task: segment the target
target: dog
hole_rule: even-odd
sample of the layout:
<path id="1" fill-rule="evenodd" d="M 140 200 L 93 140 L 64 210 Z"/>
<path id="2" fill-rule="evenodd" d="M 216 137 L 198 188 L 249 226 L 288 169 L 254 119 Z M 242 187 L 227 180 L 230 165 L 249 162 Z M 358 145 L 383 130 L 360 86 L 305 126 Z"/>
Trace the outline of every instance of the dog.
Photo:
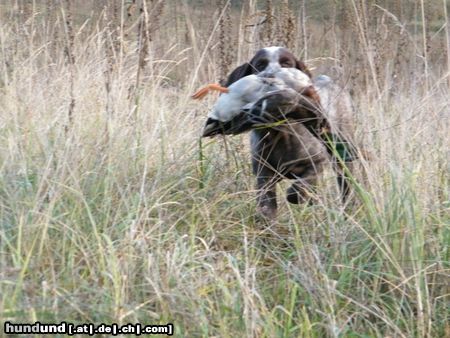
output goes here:
<path id="1" fill-rule="evenodd" d="M 290 179 L 294 182 L 287 190 L 287 201 L 296 204 L 308 202 L 313 204 L 318 178 L 324 169 L 324 165 L 330 160 L 329 151 L 313 129 L 303 122 L 298 122 L 291 118 L 289 123 L 270 127 L 252 128 L 250 137 L 253 173 L 256 177 L 257 199 L 257 204 L 260 214 L 269 219 L 275 219 L 277 212 L 276 184 L 283 179 Z M 259 50 L 251 60 L 234 69 L 222 84 L 227 87 L 242 78 L 252 74 L 276 72 L 281 68 L 297 68 L 312 79 L 312 74 L 305 64 L 294 56 L 288 49 L 281 47 L 269 47 Z M 275 114 L 280 110 L 280 105 L 286 104 L 291 112 L 300 111 L 301 107 L 295 109 L 296 104 L 294 96 L 273 96 L 261 99 L 266 113 Z M 310 88 L 302 94 L 307 97 L 318 106 L 321 106 L 319 92 L 324 95 L 329 93 L 332 84 L 323 77 L 318 80 L 318 86 Z M 338 183 L 344 198 L 348 193 L 348 185 L 343 169 L 336 160 L 333 165 L 337 173 Z M 323 121 L 318 121 L 318 126 L 324 126 Z M 258 103 L 254 106 L 258 107 Z"/>

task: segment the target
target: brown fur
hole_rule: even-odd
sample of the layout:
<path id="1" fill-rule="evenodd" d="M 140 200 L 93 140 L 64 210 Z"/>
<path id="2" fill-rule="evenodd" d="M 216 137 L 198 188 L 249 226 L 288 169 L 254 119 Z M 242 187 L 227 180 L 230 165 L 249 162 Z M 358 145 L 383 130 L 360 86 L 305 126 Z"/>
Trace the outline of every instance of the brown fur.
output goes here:
<path id="1" fill-rule="evenodd" d="M 287 192 L 287 198 L 290 203 L 299 203 L 311 201 L 312 192 L 316 187 L 318 175 L 323 171 L 324 163 L 329 159 L 326 150 L 322 143 L 305 123 L 293 122 L 271 128 L 255 129 L 251 131 L 251 146 L 253 171 L 257 178 L 258 200 L 258 208 L 263 215 L 269 218 L 276 217 L 277 208 L 276 191 L 276 183 L 285 178 L 295 180 Z M 228 86 L 243 77 L 264 70 L 267 65 L 267 51 L 263 49 L 258 51 L 251 61 L 236 68 L 229 76 L 224 85 Z M 299 102 L 287 92 L 279 94 L 282 98 L 273 96 L 266 98 L 266 110 L 272 115 L 277 113 L 285 114 L 291 112 L 296 113 L 301 112 L 305 113 L 305 109 L 296 109 Z M 281 67 L 294 67 L 302 71 L 311 77 L 311 74 L 304 63 L 297 59 L 287 49 L 279 49 L 279 63 Z M 314 88 L 306 88 L 303 94 L 320 106 L 320 99 Z"/>

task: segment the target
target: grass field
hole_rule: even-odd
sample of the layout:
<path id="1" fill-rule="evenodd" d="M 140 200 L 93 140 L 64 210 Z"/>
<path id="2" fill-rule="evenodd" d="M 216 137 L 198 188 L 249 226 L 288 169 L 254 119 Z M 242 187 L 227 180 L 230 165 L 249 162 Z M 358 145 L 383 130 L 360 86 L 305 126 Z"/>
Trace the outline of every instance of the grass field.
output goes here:
<path id="1" fill-rule="evenodd" d="M 200 1 L 0 1 L 0 322 L 40 322 L 174 324 L 177 337 L 450 337 L 450 227 L 450 46 L 447 1 L 403 1 L 293 2 L 289 8 L 282 2 L 246 1 L 242 6 L 237 2 L 217 1 L 219 7 Z M 324 70 L 352 92 L 357 112 L 357 138 L 372 157 L 357 164 L 363 174 L 355 176 L 353 201 L 345 209 L 341 206 L 332 171 L 327 171 L 318 194 L 319 202 L 312 206 L 291 206 L 284 201 L 284 184 L 279 188 L 280 210 L 277 222 L 268 224 L 256 217 L 254 178 L 251 172 L 247 135 L 202 140 L 198 139 L 214 96 L 199 104 L 189 97 L 202 84 L 218 80 L 264 45 L 284 44 L 304 59 L 317 75 Z"/>

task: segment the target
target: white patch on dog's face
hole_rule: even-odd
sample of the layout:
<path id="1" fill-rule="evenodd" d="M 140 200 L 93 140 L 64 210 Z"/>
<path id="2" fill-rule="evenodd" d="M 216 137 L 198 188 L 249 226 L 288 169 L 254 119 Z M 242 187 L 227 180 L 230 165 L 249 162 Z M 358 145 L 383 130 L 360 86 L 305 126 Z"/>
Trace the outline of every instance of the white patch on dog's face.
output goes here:
<path id="1" fill-rule="evenodd" d="M 277 54 L 278 56 L 280 49 L 284 48 L 283 47 L 277 46 L 271 46 L 269 47 L 262 48 L 269 54 Z"/>
<path id="2" fill-rule="evenodd" d="M 266 52 L 268 63 L 265 69 L 263 70 L 269 74 L 273 74 L 280 70 L 281 66 L 279 62 L 280 54 L 281 49 L 282 51 L 282 47 L 276 46 L 270 46 L 272 47 L 267 47 L 262 49 Z"/>

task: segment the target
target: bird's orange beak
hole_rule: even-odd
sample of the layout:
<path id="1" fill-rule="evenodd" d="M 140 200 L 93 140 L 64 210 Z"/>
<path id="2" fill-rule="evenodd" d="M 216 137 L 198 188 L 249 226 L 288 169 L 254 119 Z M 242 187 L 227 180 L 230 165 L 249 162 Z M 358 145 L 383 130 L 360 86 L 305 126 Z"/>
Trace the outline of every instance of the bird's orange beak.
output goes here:
<path id="1" fill-rule="evenodd" d="M 206 94 L 213 90 L 216 91 L 218 91 L 222 93 L 227 93 L 229 92 L 228 88 L 220 86 L 219 84 L 213 83 L 214 84 L 209 84 L 203 87 L 193 94 L 192 97 L 194 99 L 201 99 L 206 96 Z"/>

